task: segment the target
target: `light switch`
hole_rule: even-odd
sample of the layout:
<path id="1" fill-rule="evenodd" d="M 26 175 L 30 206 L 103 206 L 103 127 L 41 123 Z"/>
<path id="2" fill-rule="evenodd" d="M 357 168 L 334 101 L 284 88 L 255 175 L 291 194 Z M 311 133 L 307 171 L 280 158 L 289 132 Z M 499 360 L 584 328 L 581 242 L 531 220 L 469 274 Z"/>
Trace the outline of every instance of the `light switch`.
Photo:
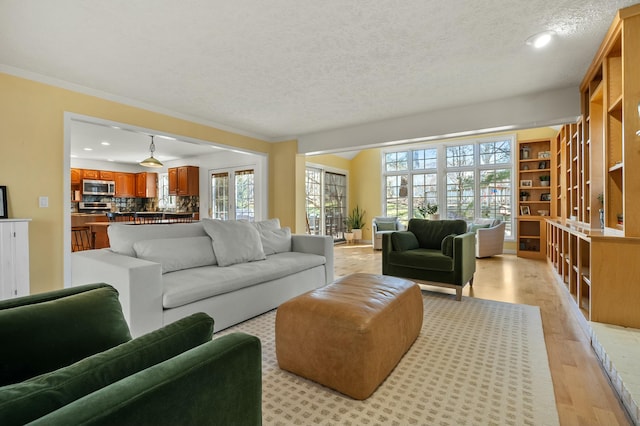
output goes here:
<path id="1" fill-rule="evenodd" d="M 39 199 L 39 207 L 42 208 L 47 208 L 48 206 L 48 197 L 46 196 L 40 196 Z"/>

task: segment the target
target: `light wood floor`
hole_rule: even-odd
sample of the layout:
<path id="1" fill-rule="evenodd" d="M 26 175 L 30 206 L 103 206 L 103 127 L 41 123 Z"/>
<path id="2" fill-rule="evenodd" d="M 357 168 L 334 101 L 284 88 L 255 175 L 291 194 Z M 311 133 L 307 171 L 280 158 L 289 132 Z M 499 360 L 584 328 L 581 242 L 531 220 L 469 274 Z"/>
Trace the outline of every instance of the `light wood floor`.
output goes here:
<path id="1" fill-rule="evenodd" d="M 545 339 L 557 406 L 561 425 L 630 425 L 631 422 L 590 346 L 590 340 L 577 321 L 562 288 L 556 282 L 546 261 L 518 258 L 514 255 L 503 255 L 485 259 L 478 259 L 476 265 L 477 269 L 473 288 L 466 287 L 462 297 L 469 297 L 540 306 Z M 373 250 L 371 245 L 337 245 L 335 252 L 335 278 L 357 272 L 381 274 L 381 252 Z M 454 299 L 454 290 L 442 289 L 438 291 L 451 293 Z"/>

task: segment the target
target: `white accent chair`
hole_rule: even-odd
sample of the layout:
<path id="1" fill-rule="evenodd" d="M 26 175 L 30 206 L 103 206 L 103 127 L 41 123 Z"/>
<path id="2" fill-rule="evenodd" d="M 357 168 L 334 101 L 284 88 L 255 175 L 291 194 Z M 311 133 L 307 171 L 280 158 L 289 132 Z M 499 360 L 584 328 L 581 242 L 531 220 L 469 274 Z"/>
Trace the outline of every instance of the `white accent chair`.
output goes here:
<path id="1" fill-rule="evenodd" d="M 400 221 L 397 217 L 385 217 L 379 216 L 373 218 L 372 223 L 373 245 L 374 250 L 382 250 L 382 234 L 389 233 L 405 229 L 404 225 Z"/>
<path id="2" fill-rule="evenodd" d="M 474 230 L 476 233 L 476 258 L 482 258 L 502 254 L 503 252 L 504 239 L 506 224 L 499 219 L 481 218 L 483 219 L 475 219 L 473 223 L 469 225 L 469 231 Z"/>

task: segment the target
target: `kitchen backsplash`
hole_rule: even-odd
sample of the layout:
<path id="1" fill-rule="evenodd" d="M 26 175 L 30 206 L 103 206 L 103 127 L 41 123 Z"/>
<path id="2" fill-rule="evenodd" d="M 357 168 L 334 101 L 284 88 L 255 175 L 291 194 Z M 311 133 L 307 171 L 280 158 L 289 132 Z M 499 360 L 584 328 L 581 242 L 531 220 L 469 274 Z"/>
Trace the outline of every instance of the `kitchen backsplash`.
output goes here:
<path id="1" fill-rule="evenodd" d="M 84 195 L 82 201 L 101 202 L 108 202 L 112 203 L 112 211 L 130 212 L 141 211 L 158 211 L 158 198 L 122 198 L 114 197 L 90 196 Z M 186 212 L 199 212 L 199 196 L 176 196 L 176 208 L 166 208 L 161 210 L 167 211 Z M 72 203 L 72 212 L 77 212 L 77 203 Z"/>

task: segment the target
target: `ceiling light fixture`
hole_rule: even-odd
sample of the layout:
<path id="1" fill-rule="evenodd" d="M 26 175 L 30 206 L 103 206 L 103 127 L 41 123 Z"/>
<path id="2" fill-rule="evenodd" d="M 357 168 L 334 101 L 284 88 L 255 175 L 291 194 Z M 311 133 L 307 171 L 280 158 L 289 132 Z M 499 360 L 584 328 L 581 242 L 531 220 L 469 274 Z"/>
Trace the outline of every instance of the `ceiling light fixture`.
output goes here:
<path id="1" fill-rule="evenodd" d="M 154 158 L 153 154 L 155 150 L 154 139 L 153 141 L 154 136 L 150 135 L 151 139 L 150 148 L 149 146 L 150 153 L 150 157 L 144 160 L 139 163 L 141 166 L 148 167 L 163 167 L 163 164 L 158 160 Z"/>
<path id="2" fill-rule="evenodd" d="M 550 43 L 552 39 L 556 36 L 556 31 L 544 31 L 531 36 L 526 40 L 526 44 L 532 46 L 536 48 L 540 48 L 544 47 Z"/>

